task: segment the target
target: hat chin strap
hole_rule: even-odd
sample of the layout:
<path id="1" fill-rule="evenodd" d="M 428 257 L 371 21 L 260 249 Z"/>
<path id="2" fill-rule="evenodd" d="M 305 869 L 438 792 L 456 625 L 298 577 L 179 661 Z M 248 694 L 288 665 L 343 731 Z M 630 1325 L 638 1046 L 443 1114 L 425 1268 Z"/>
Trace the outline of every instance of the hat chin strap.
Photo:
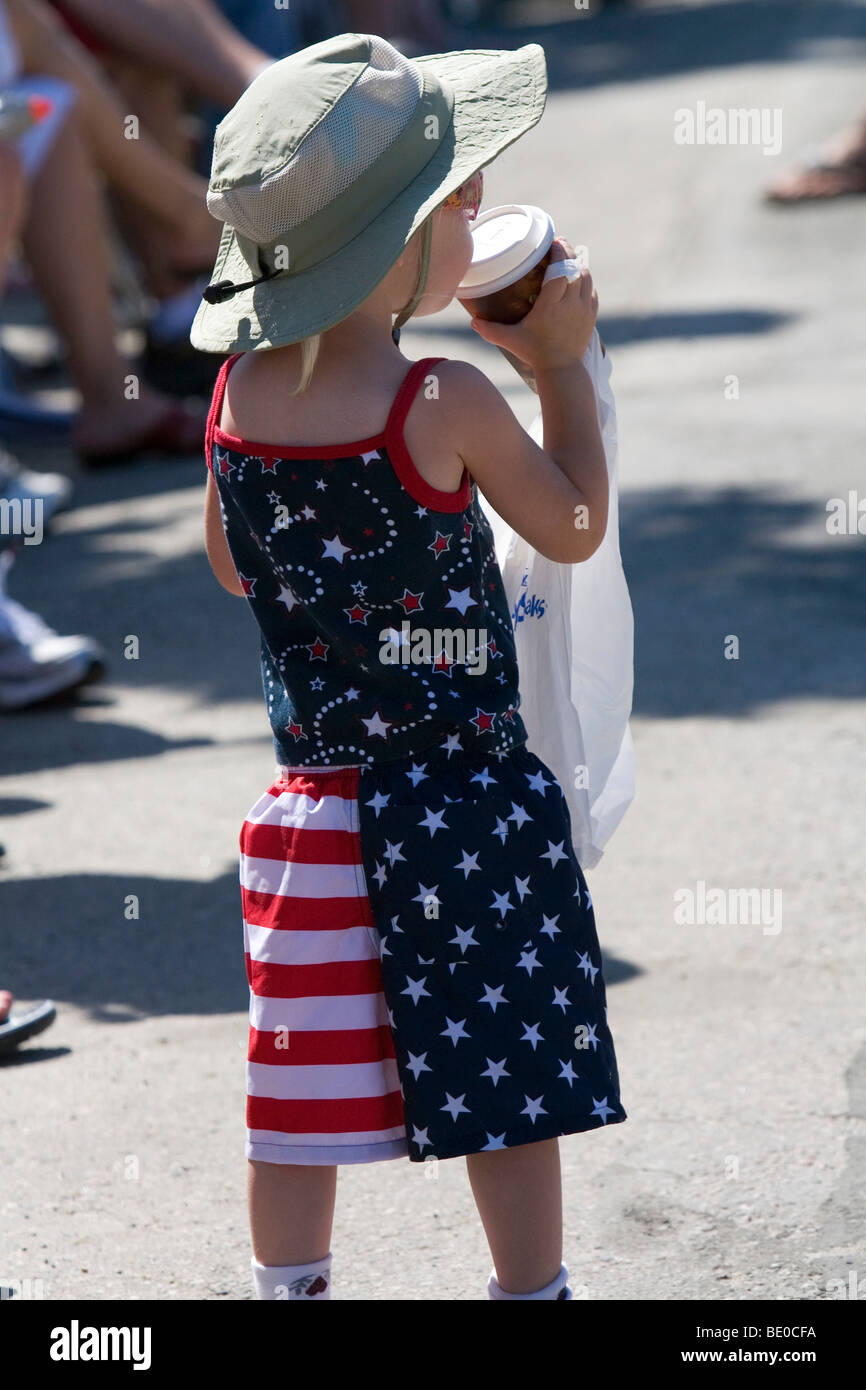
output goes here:
<path id="1" fill-rule="evenodd" d="M 392 334 L 395 344 L 399 344 L 401 328 L 415 312 L 424 296 L 426 289 L 430 265 L 432 242 L 432 216 L 424 223 L 422 241 L 420 270 L 415 291 L 411 299 L 399 314 L 394 323 Z"/>

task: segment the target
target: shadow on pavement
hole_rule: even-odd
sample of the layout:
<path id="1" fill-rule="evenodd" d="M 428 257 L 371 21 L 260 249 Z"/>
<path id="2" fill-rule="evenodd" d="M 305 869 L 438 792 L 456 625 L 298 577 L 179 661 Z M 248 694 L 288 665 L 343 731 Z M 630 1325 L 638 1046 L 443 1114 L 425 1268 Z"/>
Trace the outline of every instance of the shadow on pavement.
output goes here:
<path id="1" fill-rule="evenodd" d="M 92 1020 L 107 1024 L 122 1024 L 160 1015 L 204 1015 L 247 1011 L 249 995 L 245 971 L 241 899 L 236 869 L 208 881 L 86 874 L 0 882 L 0 921 L 30 924 L 27 932 L 16 936 L 14 956 L 14 989 L 16 997 L 64 1001 L 86 1009 Z M 639 966 L 603 955 L 606 983 L 619 983 L 641 973 Z M 125 920 L 125 906 L 130 894 L 138 898 L 138 920 Z M 38 1048 L 50 1058 L 64 1049 Z"/>
<path id="2" fill-rule="evenodd" d="M 59 768 L 162 756 L 168 752 L 213 745 L 215 740 L 204 738 L 171 739 L 134 725 L 111 722 L 92 722 L 75 717 L 88 709 L 87 695 L 75 700 L 73 695 L 68 705 L 66 719 L 58 706 L 33 709 L 5 716 L 0 728 L 0 735 L 3 739 L 3 775 L 21 775 L 50 767 Z M 15 809 L 4 809 L 4 803 L 0 808 L 0 815 L 16 814 Z M 8 731 L 13 729 L 14 739 L 8 738 Z"/>
<path id="3" fill-rule="evenodd" d="M 49 1047 L 35 1045 L 26 1042 L 13 1051 L 0 1055 L 0 1068 L 57 1060 L 62 1057 L 71 1056 L 74 1049 L 67 1046 Z"/>
<path id="4" fill-rule="evenodd" d="M 517 47 L 533 41 L 545 46 L 551 90 L 666 78 L 680 74 L 747 64 L 789 63 L 807 56 L 812 43 L 826 44 L 866 38 L 866 12 L 859 0 L 825 0 L 792 6 L 787 0 L 731 0 L 687 6 L 651 7 L 615 6 L 587 17 L 576 16 L 568 0 L 562 0 L 560 21 L 532 23 L 530 5 L 502 6 L 503 26 L 474 36 L 473 45 Z"/>
<path id="5" fill-rule="evenodd" d="M 860 537 L 826 535 L 821 505 L 765 490 L 732 487 L 719 490 L 672 488 L 625 492 L 621 497 L 621 546 L 636 618 L 635 713 L 671 718 L 701 714 L 745 715 L 763 703 L 808 697 L 850 698 L 866 691 L 863 651 L 866 622 L 866 562 Z M 106 576 L 99 528 L 57 538 L 51 564 L 28 566 L 30 583 L 20 594 L 61 631 L 91 631 L 109 653 L 109 679 L 116 687 L 173 689 L 206 707 L 246 700 L 261 705 L 258 634 L 244 603 L 222 594 L 201 555 L 146 556 L 122 574 Z M 88 718 L 88 708 L 114 697 L 92 686 L 69 709 L 44 708 L 2 717 L 0 728 L 5 772 L 24 773 L 47 767 L 160 756 L 169 750 L 207 745 L 209 738 L 182 738 L 120 722 Z M 197 612 L 196 622 L 185 621 L 179 641 L 171 605 L 177 593 Z M 124 661 L 122 653 L 126 634 L 143 632 L 140 660 Z M 250 734 L 250 743 L 268 739 L 264 707 Z M 724 642 L 730 634 L 740 639 L 739 660 L 724 659 Z M 79 582 L 58 592 L 57 575 L 73 568 Z M 808 538 L 792 533 L 808 527 Z"/>
<path id="6" fill-rule="evenodd" d="M 816 518 L 827 518 L 813 502 L 790 499 L 772 492 L 733 487 L 710 493 L 671 488 L 627 494 L 621 501 L 621 547 L 635 614 L 635 713 L 670 718 L 712 714 L 745 715 L 763 703 L 808 697 L 852 698 L 866 693 L 866 558 L 860 536 L 827 536 L 821 544 L 813 540 Z M 730 634 L 739 638 L 739 660 L 725 659 L 725 640 Z M 808 540 L 784 534 L 809 524 Z"/>
<path id="7" fill-rule="evenodd" d="M 249 987 L 245 976 L 240 891 L 236 869 L 210 881 L 158 879 L 149 876 L 84 874 L 0 882 L 0 921 L 29 924 L 27 932 L 16 933 L 13 986 L 16 997 L 62 1000 L 87 1009 L 92 1019 L 116 1025 L 159 1014 L 206 1014 L 246 1011 Z M 139 920 L 126 920 L 125 909 L 130 894 L 138 899 Z"/>
<path id="8" fill-rule="evenodd" d="M 601 314 L 598 319 L 598 331 L 604 343 L 619 346 L 638 341 L 753 335 L 772 332 L 793 323 L 797 315 L 743 307 L 732 307 L 724 310 L 712 309 L 680 310 L 664 313 L 630 314 Z M 436 324 L 436 335 L 468 342 L 477 338 L 467 315 L 466 326 L 461 323 Z"/>

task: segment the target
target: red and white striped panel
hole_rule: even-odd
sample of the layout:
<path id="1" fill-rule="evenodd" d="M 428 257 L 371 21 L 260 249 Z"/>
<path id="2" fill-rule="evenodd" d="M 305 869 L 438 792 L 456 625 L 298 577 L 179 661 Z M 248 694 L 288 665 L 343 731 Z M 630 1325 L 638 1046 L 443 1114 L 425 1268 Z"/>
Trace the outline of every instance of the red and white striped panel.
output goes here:
<path id="1" fill-rule="evenodd" d="M 270 788 L 247 815 L 240 837 L 240 872 L 247 974 L 250 986 L 250 1029 L 247 1068 L 247 1158 L 277 1163 L 324 1164 L 359 1163 L 406 1156 L 407 1149 L 400 1084 L 382 981 L 373 920 L 361 861 L 358 807 L 359 769 L 293 772 Z"/>

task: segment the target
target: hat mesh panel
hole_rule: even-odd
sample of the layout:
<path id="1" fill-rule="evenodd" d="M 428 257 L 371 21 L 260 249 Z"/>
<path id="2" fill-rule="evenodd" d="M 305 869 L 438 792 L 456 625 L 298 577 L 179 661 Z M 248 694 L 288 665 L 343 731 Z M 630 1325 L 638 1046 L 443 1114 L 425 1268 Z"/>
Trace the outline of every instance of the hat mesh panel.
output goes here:
<path id="1" fill-rule="evenodd" d="M 207 204 L 211 213 L 241 234 L 262 245 L 272 242 L 316 214 L 346 190 L 398 139 L 417 110 L 423 87 L 420 70 L 389 44 L 373 39 L 370 64 L 332 110 L 303 141 L 295 156 L 281 169 L 258 186 L 207 194 Z"/>

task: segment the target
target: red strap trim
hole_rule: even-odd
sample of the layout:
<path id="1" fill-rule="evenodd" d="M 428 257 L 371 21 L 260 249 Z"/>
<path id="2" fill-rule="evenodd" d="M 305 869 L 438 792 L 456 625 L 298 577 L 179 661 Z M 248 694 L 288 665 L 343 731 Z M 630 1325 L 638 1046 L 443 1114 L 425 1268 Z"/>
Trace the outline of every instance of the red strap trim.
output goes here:
<path id="1" fill-rule="evenodd" d="M 385 441 L 389 457 L 403 487 L 414 500 L 433 511 L 452 513 L 461 512 L 470 505 L 472 493 L 471 477 L 464 466 L 460 488 L 455 492 L 446 492 L 435 488 L 418 472 L 404 440 L 405 421 L 419 387 L 431 368 L 447 358 L 437 357 L 422 359 L 413 365 L 406 377 L 395 400 L 386 426 Z"/>
<path id="2" fill-rule="evenodd" d="M 228 358 L 222 365 L 218 374 L 214 387 L 211 404 L 206 424 L 205 441 L 205 458 L 208 469 L 213 472 L 212 452 L 214 432 L 220 418 L 228 373 L 236 362 L 243 354 L 238 352 Z"/>
<path id="3" fill-rule="evenodd" d="M 422 359 L 411 366 L 393 402 L 385 428 L 386 439 L 393 433 L 401 434 L 407 415 L 419 387 L 427 373 L 429 368 L 446 359 L 440 357 Z"/>

